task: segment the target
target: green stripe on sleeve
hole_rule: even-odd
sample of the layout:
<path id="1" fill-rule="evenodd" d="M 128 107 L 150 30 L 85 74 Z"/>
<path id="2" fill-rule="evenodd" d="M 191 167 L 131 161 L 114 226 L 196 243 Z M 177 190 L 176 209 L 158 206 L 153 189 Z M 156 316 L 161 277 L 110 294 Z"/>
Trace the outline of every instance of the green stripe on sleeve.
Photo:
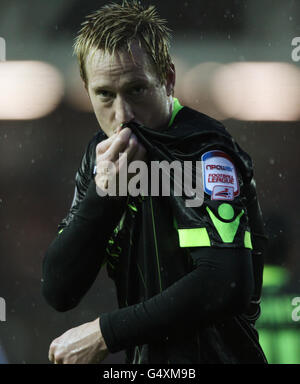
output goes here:
<path id="1" fill-rule="evenodd" d="M 253 248 L 252 246 L 251 235 L 249 231 L 245 231 L 244 242 L 245 249 L 246 248 L 254 249 Z"/>
<path id="2" fill-rule="evenodd" d="M 178 229 L 180 247 L 188 247 L 207 246 L 211 246 L 210 240 L 207 232 L 206 228 L 191 228 L 189 229 Z"/>

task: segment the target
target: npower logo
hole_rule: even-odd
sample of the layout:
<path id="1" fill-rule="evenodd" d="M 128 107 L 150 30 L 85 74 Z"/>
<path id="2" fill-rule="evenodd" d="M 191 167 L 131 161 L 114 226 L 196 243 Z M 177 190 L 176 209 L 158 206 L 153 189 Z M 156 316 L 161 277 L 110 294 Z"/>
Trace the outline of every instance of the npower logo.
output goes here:
<path id="1" fill-rule="evenodd" d="M 0 297 L 0 321 L 6 321 L 6 303 L 4 298 Z"/>

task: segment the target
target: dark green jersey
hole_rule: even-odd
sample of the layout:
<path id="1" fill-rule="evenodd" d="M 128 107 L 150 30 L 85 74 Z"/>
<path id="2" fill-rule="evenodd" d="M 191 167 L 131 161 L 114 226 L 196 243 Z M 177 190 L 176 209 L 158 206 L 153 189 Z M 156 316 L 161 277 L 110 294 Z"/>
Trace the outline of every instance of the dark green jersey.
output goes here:
<path id="1" fill-rule="evenodd" d="M 109 276 L 114 280 L 117 290 L 119 309 L 109 313 L 100 314 L 100 324 L 103 335 L 110 352 L 126 350 L 126 363 L 262 363 L 266 362 L 258 341 L 258 336 L 254 326 L 259 313 L 259 304 L 263 263 L 262 256 L 265 238 L 261 214 L 256 196 L 250 157 L 243 151 L 219 122 L 184 106 L 177 114 L 171 126 L 159 132 L 131 124 L 131 128 L 147 150 L 149 164 L 154 161 L 176 161 L 184 167 L 185 162 L 192 162 L 191 173 L 192 184 L 203 186 L 203 201 L 199 206 L 186 206 L 191 197 L 184 194 L 176 196 L 174 184 L 175 175 L 170 171 L 170 196 L 143 196 L 116 198 L 107 196 L 101 198 L 96 194 L 93 173 L 95 162 L 95 147 L 105 136 L 99 133 L 89 144 L 76 178 L 76 194 L 69 214 L 59 227 L 60 233 L 49 248 L 44 263 L 44 294 L 52 305 L 63 310 L 74 307 L 93 282 L 101 266 L 106 263 Z M 85 277 L 77 281 L 75 290 L 70 288 L 82 268 L 85 272 Z M 197 161 L 201 162 L 202 173 L 197 172 Z M 62 258 L 67 251 L 69 256 Z"/>

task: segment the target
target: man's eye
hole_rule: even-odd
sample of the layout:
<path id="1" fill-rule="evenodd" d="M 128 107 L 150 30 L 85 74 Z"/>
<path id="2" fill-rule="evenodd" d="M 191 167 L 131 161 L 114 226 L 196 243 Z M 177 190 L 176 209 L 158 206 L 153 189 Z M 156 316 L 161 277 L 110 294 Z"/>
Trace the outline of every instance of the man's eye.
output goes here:
<path id="1" fill-rule="evenodd" d="M 98 91 L 97 94 L 99 96 L 102 98 L 107 99 L 113 97 L 113 94 L 112 93 L 108 91 L 102 90 L 103 91 Z"/>

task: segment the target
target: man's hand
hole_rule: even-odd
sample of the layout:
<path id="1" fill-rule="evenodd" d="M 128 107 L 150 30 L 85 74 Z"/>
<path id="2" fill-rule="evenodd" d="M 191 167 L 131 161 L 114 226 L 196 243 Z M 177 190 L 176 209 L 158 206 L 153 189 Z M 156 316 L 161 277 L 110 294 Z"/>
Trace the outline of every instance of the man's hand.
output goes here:
<path id="1" fill-rule="evenodd" d="M 91 322 L 83 324 L 69 330 L 52 342 L 49 349 L 49 360 L 56 364 L 95 364 L 99 363 L 106 358 L 109 353 L 106 344 L 102 335 L 98 318 Z"/>
<path id="2" fill-rule="evenodd" d="M 118 194 L 119 188 L 119 175 L 127 164 L 128 168 L 129 163 L 136 160 L 146 160 L 146 151 L 142 144 L 139 143 L 136 136 L 132 132 L 130 128 L 125 128 L 120 130 L 107 139 L 98 144 L 96 148 L 96 162 L 97 172 L 95 178 L 95 182 L 97 187 L 97 191 L 100 195 L 98 188 L 102 191 L 106 191 L 110 182 L 110 184 L 115 180 L 116 182 L 116 194 Z M 130 179 L 135 174 L 127 174 L 127 183 Z M 114 167 L 110 167 L 113 162 Z"/>

